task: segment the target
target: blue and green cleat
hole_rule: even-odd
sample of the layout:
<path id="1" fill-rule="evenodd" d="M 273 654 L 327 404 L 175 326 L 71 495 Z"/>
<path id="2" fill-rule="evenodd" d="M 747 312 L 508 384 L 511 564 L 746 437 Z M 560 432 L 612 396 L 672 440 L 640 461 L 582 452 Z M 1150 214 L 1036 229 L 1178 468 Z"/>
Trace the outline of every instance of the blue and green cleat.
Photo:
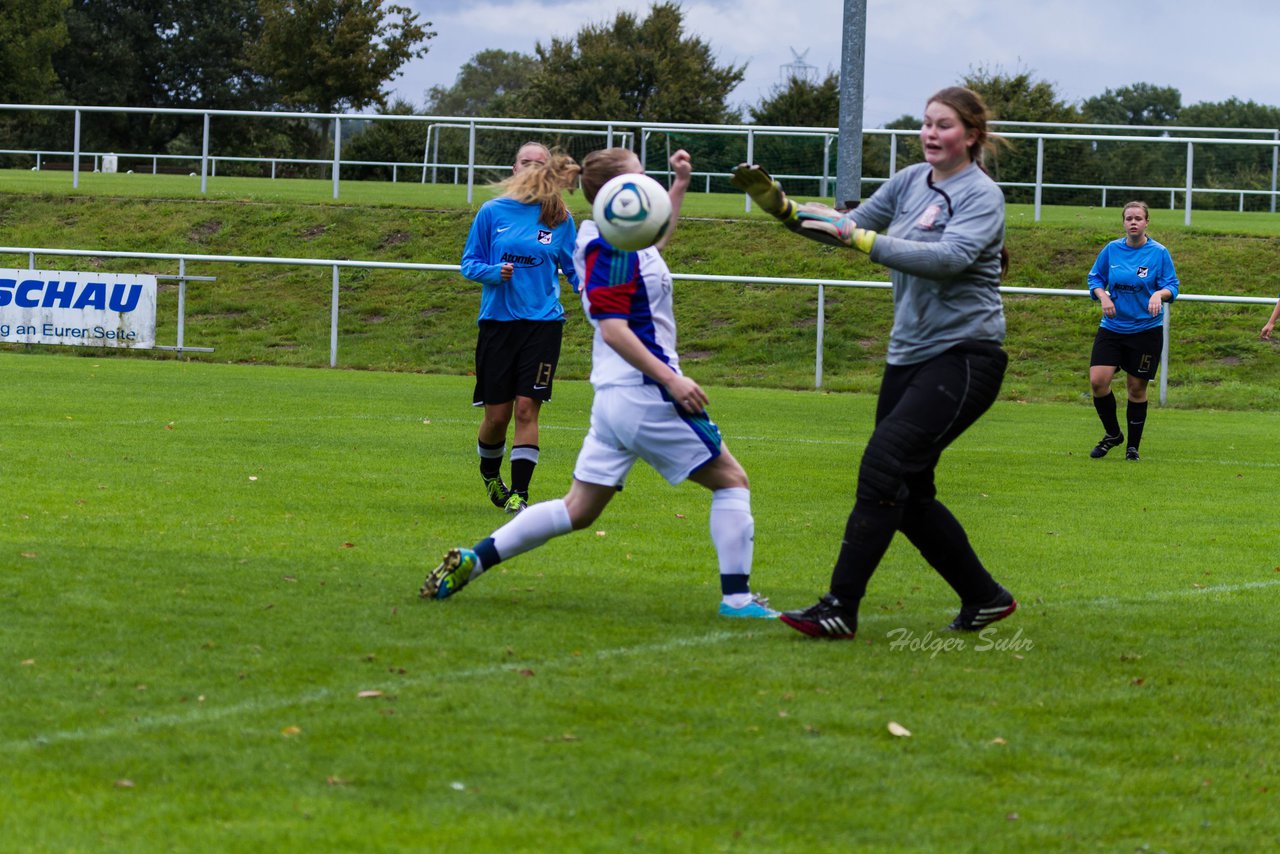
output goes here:
<path id="1" fill-rule="evenodd" d="M 474 572 L 479 566 L 478 557 L 472 549 L 456 548 L 448 551 L 443 558 L 440 565 L 428 574 L 419 592 L 420 599 L 442 599 L 447 598 L 462 589 L 471 579 Z"/>

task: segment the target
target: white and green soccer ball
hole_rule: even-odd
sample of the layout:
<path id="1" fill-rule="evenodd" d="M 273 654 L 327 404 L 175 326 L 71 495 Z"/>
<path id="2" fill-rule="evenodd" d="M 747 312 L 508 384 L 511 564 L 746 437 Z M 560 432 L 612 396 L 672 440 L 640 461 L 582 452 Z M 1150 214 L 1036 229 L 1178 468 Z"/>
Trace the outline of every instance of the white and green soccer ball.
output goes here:
<path id="1" fill-rule="evenodd" d="M 672 210 L 669 196 L 666 189 L 654 179 L 639 173 L 631 173 L 616 176 L 604 184 L 596 195 L 593 205 L 593 218 L 602 237 L 615 248 L 627 251 L 635 251 L 651 246 L 660 240 L 667 231 L 670 223 Z"/>

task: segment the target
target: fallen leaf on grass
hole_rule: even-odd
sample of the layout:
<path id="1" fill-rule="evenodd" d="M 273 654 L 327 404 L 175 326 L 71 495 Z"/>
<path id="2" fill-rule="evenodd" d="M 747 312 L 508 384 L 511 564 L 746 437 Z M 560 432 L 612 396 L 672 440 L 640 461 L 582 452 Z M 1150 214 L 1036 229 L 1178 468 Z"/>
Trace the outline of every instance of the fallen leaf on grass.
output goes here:
<path id="1" fill-rule="evenodd" d="M 114 781 L 113 785 L 117 788 L 134 788 L 135 786 L 134 781 L 127 779 L 119 779 Z"/>
<path id="2" fill-rule="evenodd" d="M 518 671 L 519 675 L 526 677 L 531 677 L 535 675 L 533 670 L 528 668 L 523 668 Z"/>
<path id="3" fill-rule="evenodd" d="M 599 530 L 594 533 L 598 537 L 603 537 L 607 535 L 607 531 Z"/>
<path id="4" fill-rule="evenodd" d="M 351 549 L 356 547 L 354 543 L 350 542 L 345 542 L 341 544 L 340 548 L 347 549 Z"/>
<path id="5" fill-rule="evenodd" d="M 38 553 L 34 552 L 22 552 L 20 557 L 27 558 L 33 558 L 38 557 Z"/>
<path id="6" fill-rule="evenodd" d="M 1020 818 L 1019 814 L 1015 812 L 1010 812 L 1012 813 L 1007 814 L 1006 819 L 1009 821 L 1016 821 Z"/>
<path id="7" fill-rule="evenodd" d="M 1138 677 L 1132 680 L 1131 685 L 1135 686 L 1139 686 L 1144 685 L 1145 679 L 1141 677 Z"/>
<path id="8" fill-rule="evenodd" d="M 990 743 L 994 745 L 1006 745 L 1007 741 L 1001 737 L 994 737 Z"/>
<path id="9" fill-rule="evenodd" d="M 288 737 L 292 737 L 301 733 L 301 729 L 296 726 L 288 726 L 281 729 L 282 736 Z"/>
<path id="10" fill-rule="evenodd" d="M 357 698 L 367 699 L 368 698 L 376 698 L 384 696 L 383 692 L 379 690 L 364 690 L 357 693 Z"/>
<path id="11" fill-rule="evenodd" d="M 909 737 L 913 734 L 908 729 L 894 721 L 890 721 L 887 725 L 888 732 L 897 737 Z"/>
<path id="12" fill-rule="evenodd" d="M 327 776 L 326 781 L 329 786 L 338 786 L 347 785 L 348 781 L 335 776 Z"/>
<path id="13" fill-rule="evenodd" d="M 35 659 L 27 659 L 20 662 L 22 666 L 35 666 Z"/>
<path id="14" fill-rule="evenodd" d="M 259 477 L 255 476 L 249 476 L 248 479 L 250 481 L 257 481 Z"/>

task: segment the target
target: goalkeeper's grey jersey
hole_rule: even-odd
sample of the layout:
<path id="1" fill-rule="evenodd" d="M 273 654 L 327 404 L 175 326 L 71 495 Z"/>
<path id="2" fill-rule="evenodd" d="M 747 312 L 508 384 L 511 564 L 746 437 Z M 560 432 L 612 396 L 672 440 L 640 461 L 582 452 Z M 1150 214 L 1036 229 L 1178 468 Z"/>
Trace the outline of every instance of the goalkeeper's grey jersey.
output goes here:
<path id="1" fill-rule="evenodd" d="M 966 340 L 1003 343 L 1005 324 L 999 292 L 1001 251 L 1004 238 L 1004 198 L 1001 189 L 975 164 L 943 181 L 931 184 L 931 165 L 922 162 L 900 171 L 850 214 L 858 226 L 879 232 L 869 257 L 891 269 L 894 298 L 894 321 L 887 353 L 888 364 L 907 365 L 922 362 Z"/>

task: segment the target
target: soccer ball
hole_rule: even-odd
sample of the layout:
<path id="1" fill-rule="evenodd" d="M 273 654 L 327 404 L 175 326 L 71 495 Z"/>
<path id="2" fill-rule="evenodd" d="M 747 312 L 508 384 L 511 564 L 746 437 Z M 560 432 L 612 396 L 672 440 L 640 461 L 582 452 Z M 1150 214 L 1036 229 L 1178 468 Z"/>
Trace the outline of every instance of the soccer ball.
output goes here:
<path id="1" fill-rule="evenodd" d="M 616 176 L 604 184 L 596 195 L 593 205 L 593 218 L 602 237 L 615 248 L 627 251 L 635 251 L 651 246 L 660 240 L 669 227 L 672 210 L 667 190 L 654 179 L 639 173 L 630 173 Z"/>

